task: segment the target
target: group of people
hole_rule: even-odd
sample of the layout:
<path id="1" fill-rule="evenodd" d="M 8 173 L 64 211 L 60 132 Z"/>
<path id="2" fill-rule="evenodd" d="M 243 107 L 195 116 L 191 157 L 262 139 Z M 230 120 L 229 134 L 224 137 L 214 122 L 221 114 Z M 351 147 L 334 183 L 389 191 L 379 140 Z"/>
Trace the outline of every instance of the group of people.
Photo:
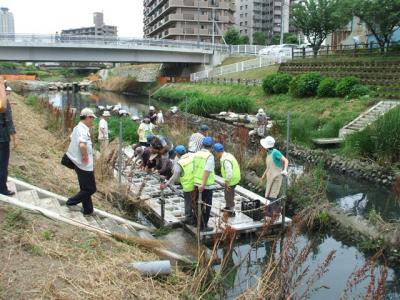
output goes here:
<path id="1" fill-rule="evenodd" d="M 199 127 L 199 130 L 191 135 L 187 146 L 178 144 L 175 148 L 165 136 L 149 134 L 146 141 L 134 146 L 135 151 L 134 160 L 139 161 L 142 168 L 149 172 L 154 171 L 165 177 L 168 181 L 161 183 L 160 188 L 164 189 L 177 183 L 181 184 L 184 194 L 185 216 L 185 223 L 196 226 L 200 220 L 200 231 L 210 231 L 214 229 L 208 226 L 212 204 L 213 191 L 216 187 L 215 182 L 215 160 L 219 159 L 221 168 L 220 173 L 224 180 L 224 188 L 225 206 L 223 210 L 230 217 L 235 217 L 235 189 L 241 179 L 240 167 L 234 155 L 226 151 L 224 145 L 216 142 L 209 134 L 209 127 L 204 124 Z M 277 201 L 282 183 L 282 175 L 287 175 L 288 161 L 279 150 L 274 148 L 275 142 L 274 137 L 268 136 L 260 141 L 262 147 L 267 150 L 266 161 L 266 169 L 261 179 L 263 181 L 267 178 L 266 189 L 266 197 L 272 204 L 267 206 L 266 213 L 266 218 L 276 217 L 280 212 L 280 205 Z M 201 216 L 199 221 L 197 214 L 199 201 L 201 205 Z"/>
<path id="2" fill-rule="evenodd" d="M 220 160 L 221 174 L 224 180 L 225 211 L 229 217 L 235 217 L 235 189 L 241 179 L 240 167 L 236 158 L 225 150 L 225 146 L 221 143 L 216 143 L 209 133 L 209 127 L 204 124 L 199 127 L 198 131 L 191 135 L 187 145 L 174 145 L 167 137 L 153 134 L 156 113 L 153 108 L 150 113 L 142 122 L 138 129 L 139 143 L 134 146 L 134 161 L 140 163 L 141 167 L 149 172 L 154 171 L 165 178 L 165 182 L 161 183 L 160 188 L 164 189 L 177 183 L 181 185 L 184 193 L 185 213 L 185 223 L 196 226 L 198 221 L 197 210 L 197 203 L 201 203 L 201 216 L 199 222 L 201 231 L 210 231 L 214 229 L 208 226 L 212 204 L 213 194 L 215 187 L 215 159 Z M 96 191 L 96 185 L 94 172 L 93 148 L 90 131 L 96 117 L 92 109 L 84 108 L 80 113 L 80 122 L 74 128 L 70 137 L 71 140 L 67 151 L 62 160 L 62 164 L 74 170 L 78 178 L 80 190 L 77 194 L 69 198 L 66 204 L 69 208 L 82 202 L 82 213 L 89 216 L 94 212 L 91 197 Z M 266 216 L 271 217 L 278 212 L 280 208 L 278 198 L 282 182 L 282 175 L 287 175 L 288 161 L 279 150 L 274 148 L 275 142 L 274 137 L 268 136 L 260 141 L 262 147 L 267 150 L 266 161 L 266 169 L 261 179 L 266 180 L 266 192 L 265 197 L 274 204 L 267 206 Z M 14 192 L 7 189 L 8 164 L 10 153 L 10 140 L 16 148 L 15 129 L 13 123 L 9 96 L 12 88 L 5 87 L 7 95 L 7 108 L 0 113 L 0 194 L 11 196 Z M 99 123 L 99 142 L 101 148 L 107 147 L 109 137 L 107 121 L 111 114 L 105 110 Z"/>

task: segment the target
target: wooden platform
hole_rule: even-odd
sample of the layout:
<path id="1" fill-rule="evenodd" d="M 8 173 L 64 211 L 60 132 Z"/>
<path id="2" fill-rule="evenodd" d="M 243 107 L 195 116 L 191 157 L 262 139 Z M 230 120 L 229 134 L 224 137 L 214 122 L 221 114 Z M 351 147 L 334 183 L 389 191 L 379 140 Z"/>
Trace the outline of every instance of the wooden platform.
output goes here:
<path id="1" fill-rule="evenodd" d="M 315 138 L 317 139 L 312 139 L 313 143 L 319 145 L 334 145 L 339 144 L 344 142 L 344 139 L 342 138 Z"/>
<path id="2" fill-rule="evenodd" d="M 179 185 L 165 189 L 162 196 L 160 188 L 160 180 L 158 176 L 154 174 L 148 174 L 141 170 L 134 170 L 133 178 L 129 179 L 133 193 L 138 194 L 142 186 L 142 192 L 139 198 L 143 201 L 143 205 L 146 211 L 151 213 L 153 217 L 157 219 L 159 224 L 172 227 L 182 226 L 191 233 L 197 235 L 197 228 L 183 224 L 184 217 L 184 203 L 183 192 Z M 226 206 L 224 197 L 223 182 L 222 177 L 216 176 L 216 185 L 214 186 L 213 199 L 211 214 L 208 226 L 214 227 L 213 231 L 200 233 L 204 237 L 211 237 L 222 232 L 226 226 L 229 226 L 237 231 L 237 233 L 250 232 L 258 231 L 265 227 L 264 221 L 255 220 L 248 215 L 241 211 L 241 203 L 255 200 L 259 200 L 262 206 L 268 205 L 269 201 L 262 197 L 240 186 L 236 186 L 235 205 L 236 216 L 228 219 L 227 223 L 223 223 L 224 218 L 222 209 Z M 161 200 L 163 197 L 165 205 L 164 222 L 161 218 Z M 274 226 L 278 225 L 282 225 L 282 220 L 280 219 L 274 223 Z M 292 219 L 285 217 L 285 224 L 290 223 Z M 124 154 L 130 155 L 132 151 L 128 150 Z M 129 173 L 127 169 L 125 173 Z"/>

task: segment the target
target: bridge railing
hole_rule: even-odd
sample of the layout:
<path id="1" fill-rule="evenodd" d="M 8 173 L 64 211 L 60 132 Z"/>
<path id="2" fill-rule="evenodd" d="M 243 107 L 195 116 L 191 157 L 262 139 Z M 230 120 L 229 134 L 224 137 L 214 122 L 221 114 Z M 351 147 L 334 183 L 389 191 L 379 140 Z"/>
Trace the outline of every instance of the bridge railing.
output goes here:
<path id="1" fill-rule="evenodd" d="M 232 73 L 241 72 L 249 70 L 254 69 L 270 66 L 276 64 L 285 62 L 292 59 L 291 53 L 286 52 L 278 55 L 259 56 L 255 59 L 244 61 L 237 63 L 219 67 L 194 73 L 192 73 L 190 77 L 191 81 L 197 81 L 218 76 L 220 76 Z"/>
<path id="2" fill-rule="evenodd" d="M 134 38 L 126 37 L 97 36 L 81 35 L 70 35 L 48 34 L 14 34 L 0 33 L 0 46 L 19 45 L 60 45 L 67 46 L 71 44 L 75 46 L 80 45 L 84 46 L 91 45 L 112 47 L 131 48 L 137 46 L 162 47 L 185 49 L 199 49 L 211 51 L 230 52 L 230 46 L 222 44 L 215 44 L 203 42 L 189 41 L 181 41 L 162 39 Z"/>

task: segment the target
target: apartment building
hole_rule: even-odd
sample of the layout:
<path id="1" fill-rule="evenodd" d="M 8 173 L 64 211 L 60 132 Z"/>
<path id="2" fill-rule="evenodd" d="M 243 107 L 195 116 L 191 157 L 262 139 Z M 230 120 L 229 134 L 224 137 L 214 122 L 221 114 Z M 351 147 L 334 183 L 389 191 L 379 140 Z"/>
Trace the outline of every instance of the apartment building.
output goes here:
<path id="1" fill-rule="evenodd" d="M 14 18 L 13 14 L 9 9 L 5 7 L 1 7 L 0 10 L 0 33 L 13 34 L 15 33 L 14 22 Z"/>
<path id="2" fill-rule="evenodd" d="M 95 36 L 116 37 L 117 35 L 117 26 L 113 26 L 107 25 L 104 22 L 104 14 L 101 12 L 95 12 L 93 15 L 93 20 L 94 26 L 88 27 L 83 27 L 70 29 L 62 30 L 61 35 L 86 35 Z"/>
<path id="3" fill-rule="evenodd" d="M 235 1 L 231 0 L 144 0 L 144 36 L 148 38 L 156 38 L 193 41 L 221 43 L 223 34 L 228 30 L 228 28 L 235 25 L 234 13 L 235 9 Z"/>
<path id="4" fill-rule="evenodd" d="M 237 0 L 236 5 L 236 22 L 241 34 L 246 35 L 250 38 L 250 42 L 253 43 L 253 34 L 256 32 L 263 32 L 267 38 L 267 41 L 270 41 L 274 35 L 279 35 L 281 32 L 281 26 L 283 26 L 283 32 L 289 32 L 289 9 L 290 3 L 295 2 L 292 0 Z"/>

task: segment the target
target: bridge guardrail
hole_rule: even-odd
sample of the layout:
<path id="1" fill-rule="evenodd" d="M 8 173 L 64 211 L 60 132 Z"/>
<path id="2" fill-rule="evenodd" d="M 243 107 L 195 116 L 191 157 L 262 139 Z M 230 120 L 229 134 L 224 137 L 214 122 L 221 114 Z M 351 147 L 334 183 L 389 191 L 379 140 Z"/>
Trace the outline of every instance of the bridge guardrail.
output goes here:
<path id="1" fill-rule="evenodd" d="M 244 61 L 237 63 L 219 67 L 194 73 L 192 73 L 190 77 L 191 81 L 197 81 L 216 76 L 221 76 L 227 74 L 246 71 L 248 70 L 260 68 L 282 63 L 292 59 L 292 55 L 291 52 L 283 52 L 278 55 L 259 56 L 255 59 Z"/>

